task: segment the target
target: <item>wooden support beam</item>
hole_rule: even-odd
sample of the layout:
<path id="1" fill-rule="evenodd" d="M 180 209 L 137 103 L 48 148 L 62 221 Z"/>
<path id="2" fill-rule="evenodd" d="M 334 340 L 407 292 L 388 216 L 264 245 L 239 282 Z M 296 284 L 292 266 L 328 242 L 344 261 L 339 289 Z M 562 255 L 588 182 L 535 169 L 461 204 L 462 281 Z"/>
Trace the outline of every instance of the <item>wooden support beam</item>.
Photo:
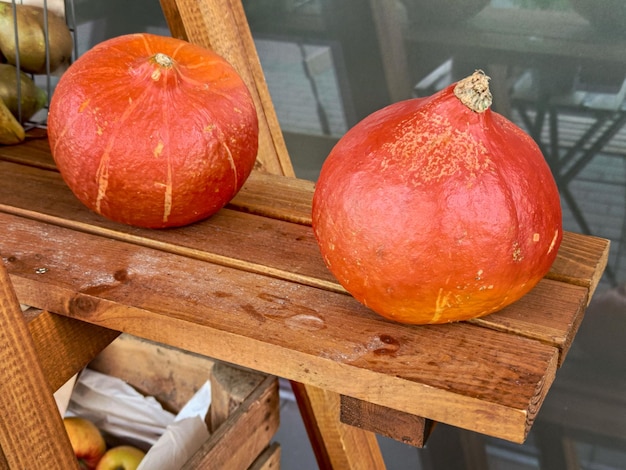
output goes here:
<path id="1" fill-rule="evenodd" d="M 0 446 L 5 459 L 0 459 L 9 468 L 19 469 L 23 468 L 78 469 L 78 463 L 71 446 L 49 384 L 44 371 L 39 362 L 36 348 L 21 311 L 19 303 L 4 264 L 0 262 L 0 362 L 3 366 L 3 378 L 0 384 Z"/>
<path id="2" fill-rule="evenodd" d="M 340 416 L 341 422 L 356 427 L 365 431 L 370 431 L 418 448 L 423 447 L 435 424 L 432 420 L 371 403 L 343 395 L 340 402 Z"/>
<path id="3" fill-rule="evenodd" d="M 273 105 L 243 8 L 241 0 L 160 0 L 162 8 L 172 35 L 203 47 L 210 48 L 226 59 L 239 73 L 251 92 L 259 118 L 259 151 L 257 159 L 257 168 L 269 173 L 290 176 L 295 175 Z"/>

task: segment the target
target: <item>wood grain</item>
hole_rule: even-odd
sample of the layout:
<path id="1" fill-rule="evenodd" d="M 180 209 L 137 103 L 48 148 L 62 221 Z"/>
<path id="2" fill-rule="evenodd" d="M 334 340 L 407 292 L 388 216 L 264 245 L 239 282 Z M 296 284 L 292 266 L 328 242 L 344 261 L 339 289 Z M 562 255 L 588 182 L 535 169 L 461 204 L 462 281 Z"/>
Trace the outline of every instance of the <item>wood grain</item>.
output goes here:
<path id="1" fill-rule="evenodd" d="M 205 383 L 211 379 L 211 374 L 214 363 L 210 358 L 191 353 L 166 345 L 152 342 L 126 334 L 122 334 L 88 364 L 90 369 L 122 379 L 145 395 L 153 396 L 171 412 L 178 413 L 182 408 Z"/>
<path id="2" fill-rule="evenodd" d="M 261 455 L 255 461 L 250 467 L 249 470 L 277 470 L 280 468 L 281 448 L 279 444 L 273 441 L 267 449 L 263 451 Z"/>
<path id="3" fill-rule="evenodd" d="M 182 469 L 186 470 L 199 469 L 244 469 L 250 467 L 267 446 L 278 428 L 279 420 L 279 406 L 278 383 L 276 377 L 267 377 L 217 430 L 192 458 L 183 465 Z"/>
<path id="4" fill-rule="evenodd" d="M 346 396 L 341 396 L 340 411 L 341 422 L 388 437 L 412 446 L 420 448 L 424 446 L 435 424 L 431 420 L 399 411 Z"/>
<path id="5" fill-rule="evenodd" d="M 57 390 L 92 360 L 121 333 L 119 332 L 80 321 L 45 311 L 39 311 L 37 315 L 29 317 L 28 327 L 33 339 L 41 367 L 53 391 Z"/>
<path id="6" fill-rule="evenodd" d="M 305 406 L 311 408 L 302 414 L 316 421 L 308 424 L 307 428 L 319 430 L 319 435 L 310 437 L 311 441 L 317 441 L 319 448 L 314 450 L 317 456 L 319 469 L 361 469 L 384 470 L 386 467 L 374 433 L 342 423 L 339 418 L 340 410 L 340 396 L 330 391 L 309 385 L 299 384 L 293 390 L 306 401 Z"/>
<path id="7" fill-rule="evenodd" d="M 213 369 L 211 376 L 211 384 L 212 396 L 210 414 L 211 431 L 214 431 L 226 421 L 229 417 L 264 379 L 264 375 L 221 362 L 217 362 Z"/>
<path id="8" fill-rule="evenodd" d="M 214 217 L 182 229 L 152 231 L 117 225 L 89 211 L 76 200 L 49 162 L 45 144 L 34 140 L 25 145 L 36 150 L 0 148 L 0 223 L 6 229 L 0 248 L 23 302 L 112 329 L 126 332 L 385 407 L 519 442 L 523 441 L 582 320 L 586 306 L 606 264 L 609 244 L 607 240 L 567 233 L 551 272 L 529 294 L 500 312 L 475 321 L 450 325 L 414 327 L 390 323 L 356 302 L 337 283 L 323 263 L 310 227 L 310 204 L 314 188 L 311 182 L 255 172 L 234 201 Z"/>
<path id="9" fill-rule="evenodd" d="M 46 379 L 45 374 L 38 361 L 37 352 L 6 270 L 0 262 L 0 360 L 4 369 L 0 385 L 0 445 L 5 461 L 9 468 L 25 468 L 78 469 L 78 464 L 68 438 L 51 389 Z"/>
<path id="10" fill-rule="evenodd" d="M 245 211 L 225 209 L 206 221 L 181 229 L 158 231 L 133 228 L 109 221 L 90 211 L 76 200 L 57 173 L 0 161 L 0 210 L 39 219 L 55 224 L 219 264 L 225 266 L 262 274 L 336 292 L 345 292 L 325 266 L 310 226 L 299 223 L 303 219 L 294 215 L 309 206 L 313 188 L 300 180 L 256 173 L 253 180 L 245 185 L 234 209 L 243 207 Z M 549 276 L 530 293 L 515 304 L 497 313 L 474 321 L 483 326 L 539 340 L 560 349 L 562 363 L 583 316 L 589 290 L 594 289 L 593 272 L 602 272 L 608 258 L 608 246 L 605 240 L 568 233 L 554 267 Z M 287 205 L 288 220 L 274 219 L 271 212 L 279 212 L 283 200 L 294 200 L 291 210 Z M 41 189 L 45 186 L 47 197 L 41 197 Z M 561 294 L 555 297 L 552 292 L 562 288 Z"/>
<path id="11" fill-rule="evenodd" d="M 226 59 L 238 72 L 248 87 L 256 107 L 259 120 L 259 152 L 257 158 L 259 168 L 268 173 L 293 176 L 294 172 L 288 154 L 254 44 L 240 0 L 201 0 L 197 1 L 179 0 L 161 0 L 161 5 L 169 25 L 175 35 L 180 36 L 184 35 L 189 42 L 212 49 Z"/>
<path id="12" fill-rule="evenodd" d="M 325 388 L 393 408 L 521 442 L 554 376 L 559 350 L 536 341 L 465 323 L 419 327 L 409 327 L 386 321 L 347 296 L 131 244 L 0 213 L 0 223 L 8 228 L 8 236 L 0 241 L 0 248 L 23 301 L 116 330 L 123 331 L 254 369 Z M 41 247 L 37 252 L 23 251 L 24 246 Z M 48 269 L 44 275 L 36 273 L 40 267 Z"/>

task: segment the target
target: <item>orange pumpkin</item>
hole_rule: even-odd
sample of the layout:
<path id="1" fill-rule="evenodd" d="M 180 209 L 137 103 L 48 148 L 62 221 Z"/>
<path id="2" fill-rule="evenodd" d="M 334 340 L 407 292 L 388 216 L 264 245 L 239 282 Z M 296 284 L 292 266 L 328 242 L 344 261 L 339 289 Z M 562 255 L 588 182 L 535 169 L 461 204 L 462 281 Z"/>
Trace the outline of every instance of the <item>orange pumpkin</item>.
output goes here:
<path id="1" fill-rule="evenodd" d="M 522 297 L 549 271 L 563 237 L 559 193 L 551 172 L 535 142 L 515 124 L 489 109 L 491 101 L 487 77 L 480 71 L 471 76 L 429 97 L 395 103 L 370 115 L 347 132 L 333 149 L 323 165 L 313 199 L 313 228 L 326 264 L 345 289 L 361 302 L 383 316 L 400 322 L 418 324 L 451 322 L 483 316 L 501 309 Z"/>
<path id="2" fill-rule="evenodd" d="M 94 211 L 115 221 L 142 227 L 159 228 L 186 225 L 212 215 L 232 199 L 242 186 L 253 168 L 258 148 L 258 124 L 256 111 L 250 94 L 238 73 L 221 57 L 211 51 L 178 39 L 148 34 L 135 34 L 117 37 L 101 43 L 81 56 L 61 77 L 51 100 L 48 121 L 48 133 L 53 157 L 62 176 L 79 200 Z"/>

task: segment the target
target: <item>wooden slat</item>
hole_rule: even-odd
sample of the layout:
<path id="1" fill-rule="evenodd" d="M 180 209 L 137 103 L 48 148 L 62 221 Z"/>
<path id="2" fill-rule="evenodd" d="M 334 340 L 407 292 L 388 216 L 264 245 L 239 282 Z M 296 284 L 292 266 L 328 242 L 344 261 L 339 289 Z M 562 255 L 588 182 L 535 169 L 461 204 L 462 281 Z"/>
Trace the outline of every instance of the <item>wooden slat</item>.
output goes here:
<path id="1" fill-rule="evenodd" d="M 257 162 L 261 170 L 269 173 L 293 176 L 294 173 L 264 77 L 253 39 L 248 26 L 241 0 L 161 0 L 161 5 L 173 35 L 181 37 L 192 43 L 214 50 L 228 61 L 238 71 L 251 93 L 259 118 L 259 151 Z"/>
<path id="2" fill-rule="evenodd" d="M 2 380 L 0 384 L 0 448 L 5 457 L 1 461 L 14 469 L 27 468 L 78 469 L 78 463 L 72 449 L 50 387 L 43 370 L 38 361 L 37 351 L 25 321 L 5 267 L 0 262 L 0 362 L 3 368 Z"/>
<path id="3" fill-rule="evenodd" d="M 266 376 L 255 372 L 230 365 L 222 362 L 218 362 L 213 369 L 211 377 L 211 386 L 212 396 L 210 414 L 211 431 L 218 429 L 263 380 Z"/>
<path id="4" fill-rule="evenodd" d="M 609 241 L 602 238 L 566 232 L 563 239 L 559 253 L 547 277 L 576 285 L 587 287 L 589 291 L 589 302 L 607 265 L 610 245 Z"/>
<path id="5" fill-rule="evenodd" d="M 268 447 L 257 459 L 250 467 L 249 470 L 278 470 L 280 467 L 281 449 L 279 443 L 273 442 Z"/>
<path id="6" fill-rule="evenodd" d="M 522 441 L 554 377 L 558 359 L 558 349 L 533 340 L 465 323 L 417 327 L 410 327 L 386 321 L 347 296 L 134 245 L 0 213 L 7 236 L 0 241 L 0 252 L 9 260 L 8 267 L 23 302 L 86 321 L 255 369 L 342 393 L 385 406 L 518 442 Z M 36 274 L 40 267 L 48 268 L 44 274 Z M 36 252 L 23 247 L 38 247 Z"/>
<path id="7" fill-rule="evenodd" d="M 341 396 L 340 418 L 343 423 L 379 434 L 418 448 L 423 447 L 435 423 L 428 419 L 399 411 L 346 396 Z"/>
<path id="8" fill-rule="evenodd" d="M 244 469 L 252 465 L 259 454 L 267 447 L 278 428 L 279 420 L 279 406 L 278 383 L 277 378 L 269 376 L 265 379 L 223 424 L 211 436 L 191 459 L 184 464 L 183 469 Z"/>
<path id="9" fill-rule="evenodd" d="M 182 229 L 162 231 L 138 229 L 111 222 L 91 212 L 76 200 L 57 173 L 0 161 L 0 210 L 36 218 L 59 225 L 68 227 L 220 264 L 224 266 L 238 268 L 336 292 L 345 292 L 325 266 L 310 226 L 225 209 L 207 220 Z M 602 239 L 580 236 L 568 232 L 551 273 L 536 288 L 513 307 L 475 321 L 483 326 L 536 339 L 555 346 L 562 351 L 561 360 L 565 357 L 573 336 L 582 319 L 589 292 L 593 290 L 608 259 L 608 243 Z M 256 207 L 251 212 L 264 212 L 279 211 L 280 200 L 296 200 L 290 219 L 303 219 L 292 214 L 303 213 L 312 193 L 312 187 L 296 179 L 258 174 L 259 178 L 246 185 L 240 194 L 238 207 Z M 564 288 L 558 296 L 552 295 L 553 289 Z M 567 284 L 555 283 L 554 279 L 561 280 Z"/>
<path id="10" fill-rule="evenodd" d="M 294 391 L 300 398 L 298 402 L 303 418 L 315 419 L 315 423 L 305 423 L 307 429 L 317 430 L 319 434 L 315 436 L 310 436 L 310 440 L 318 446 L 313 448 L 318 462 L 319 469 L 361 469 L 384 470 L 386 467 L 374 433 L 342 423 L 339 418 L 340 410 L 340 396 L 336 393 L 309 385 L 295 384 Z"/>
<path id="11" fill-rule="evenodd" d="M 45 311 L 39 311 L 37 315 L 28 317 L 28 327 L 34 341 L 40 364 L 52 390 L 56 391 L 72 377 L 81 370 L 118 336 L 119 332 L 80 321 Z"/>
<path id="12" fill-rule="evenodd" d="M 0 163 L 0 210 L 25 216 L 123 241 L 218 264 L 224 267 L 237 269 L 322 288 L 330 292 L 345 293 L 324 266 L 310 229 L 310 203 L 314 187 L 311 182 L 254 173 L 230 207 L 208 220 L 182 230 L 162 231 L 143 231 L 109 222 L 90 212 L 77 202 L 55 171 L 47 171 L 45 146 L 34 142 L 44 150 L 16 158 L 13 152 L 0 147 L 0 159 L 26 162 L 34 168 Z M 557 348 L 560 363 L 565 356 L 582 318 L 589 292 L 593 292 L 608 258 L 608 244 L 606 240 L 566 233 L 562 248 L 550 274 L 528 295 L 503 311 L 475 321 L 477 325 L 516 337 L 527 337 Z M 114 272 L 113 279 L 124 279 L 128 273 L 123 269 Z M 91 286 L 90 293 L 100 296 L 100 288 Z M 536 409 L 542 398 L 541 392 L 531 408 Z M 314 326 L 318 321 L 314 315 L 307 319 Z M 15 196 L 17 184 L 23 189 L 19 197 Z M 301 376 L 280 374 L 289 378 L 296 378 Z M 50 303 L 64 304 L 59 298 Z M 533 410 L 529 415 L 528 423 L 532 423 Z M 286 209 L 281 209 L 285 202 L 289 202 Z M 546 389 L 551 380 L 548 375 Z M 279 219 L 270 219 L 265 214 Z"/>
<path id="13" fill-rule="evenodd" d="M 164 344 L 159 344 L 126 334 L 122 334 L 88 364 L 90 369 L 122 379 L 145 395 L 153 396 L 171 412 L 177 413 L 210 378 L 214 362 L 209 358 L 190 353 Z"/>

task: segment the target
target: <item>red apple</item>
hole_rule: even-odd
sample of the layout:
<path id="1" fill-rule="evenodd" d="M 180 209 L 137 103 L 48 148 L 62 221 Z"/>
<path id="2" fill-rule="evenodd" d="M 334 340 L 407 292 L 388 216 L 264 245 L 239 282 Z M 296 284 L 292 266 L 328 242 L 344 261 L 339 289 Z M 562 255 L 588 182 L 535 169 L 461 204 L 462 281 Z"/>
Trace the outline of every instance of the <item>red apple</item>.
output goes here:
<path id="1" fill-rule="evenodd" d="M 84 469 L 95 469 L 99 461 L 106 451 L 106 443 L 101 433 L 94 423 L 86 419 L 78 417 L 66 417 L 64 420 L 65 428 L 75 454 L 79 462 L 80 467 Z"/>
<path id="2" fill-rule="evenodd" d="M 121 445 L 108 450 L 100 460 L 95 470 L 135 470 L 139 465 L 145 454 L 143 451 L 135 447 L 127 445 Z"/>

